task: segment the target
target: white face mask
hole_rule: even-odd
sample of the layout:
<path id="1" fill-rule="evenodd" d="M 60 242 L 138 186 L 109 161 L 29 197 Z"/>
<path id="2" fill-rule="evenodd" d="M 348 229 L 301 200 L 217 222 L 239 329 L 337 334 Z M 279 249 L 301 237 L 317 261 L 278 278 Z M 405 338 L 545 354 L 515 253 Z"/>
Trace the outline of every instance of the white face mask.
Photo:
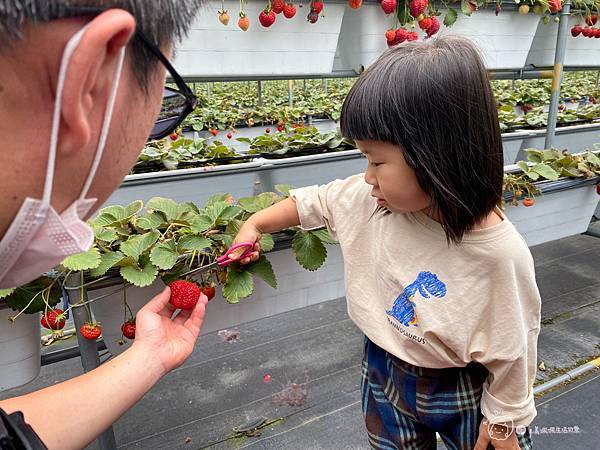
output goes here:
<path id="1" fill-rule="evenodd" d="M 98 200 L 94 198 L 86 198 L 89 189 L 101 159 L 110 125 L 114 105 L 125 53 L 125 46 L 121 51 L 105 113 L 95 157 L 86 181 L 78 199 L 73 202 L 61 215 L 51 206 L 51 198 L 61 112 L 61 104 L 65 78 L 70 59 L 82 38 L 87 26 L 74 35 L 66 45 L 60 65 L 51 133 L 50 148 L 43 196 L 41 200 L 27 197 L 21 207 L 0 243 L 0 289 L 16 287 L 26 284 L 57 265 L 67 256 L 88 250 L 94 242 L 94 233 L 90 226 L 82 220 L 89 212 Z"/>

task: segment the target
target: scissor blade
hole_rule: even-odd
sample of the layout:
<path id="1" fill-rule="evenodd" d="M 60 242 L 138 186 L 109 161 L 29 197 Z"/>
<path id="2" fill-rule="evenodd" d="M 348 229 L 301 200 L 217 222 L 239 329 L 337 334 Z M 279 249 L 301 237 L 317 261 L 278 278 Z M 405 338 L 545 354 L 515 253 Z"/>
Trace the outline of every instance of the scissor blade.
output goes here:
<path id="1" fill-rule="evenodd" d="M 195 274 L 203 272 L 211 269 L 218 266 L 218 262 L 217 261 L 213 262 L 213 263 L 196 268 L 182 274 L 182 276 L 186 276 Z"/>

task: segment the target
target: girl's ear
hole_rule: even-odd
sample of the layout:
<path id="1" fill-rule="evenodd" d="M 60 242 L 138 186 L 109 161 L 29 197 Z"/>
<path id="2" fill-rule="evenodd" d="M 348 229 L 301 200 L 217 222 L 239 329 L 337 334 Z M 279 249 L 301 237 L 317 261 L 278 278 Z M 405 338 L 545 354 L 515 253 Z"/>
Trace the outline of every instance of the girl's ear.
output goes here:
<path id="1" fill-rule="evenodd" d="M 111 9 L 94 18 L 88 25 L 79 44 L 72 54 L 67 70 L 62 100 L 59 146 L 58 151 L 64 156 L 71 156 L 88 146 L 93 132 L 100 129 L 103 119 L 121 49 L 127 45 L 135 30 L 135 21 L 131 13 L 118 9 Z"/>

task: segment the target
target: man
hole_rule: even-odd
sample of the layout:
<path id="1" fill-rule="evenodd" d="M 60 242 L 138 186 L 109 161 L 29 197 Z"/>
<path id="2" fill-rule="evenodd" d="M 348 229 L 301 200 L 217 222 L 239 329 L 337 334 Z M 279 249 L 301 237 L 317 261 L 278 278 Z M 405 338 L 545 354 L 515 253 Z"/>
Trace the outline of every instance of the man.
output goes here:
<path id="1" fill-rule="evenodd" d="M 193 107 L 194 97 L 166 61 L 175 41 L 184 34 L 203 0 L 0 0 L 0 135 L 4 138 L 0 171 L 0 288 L 12 287 L 31 281 L 67 255 L 88 248 L 94 238 L 84 221 L 110 196 L 135 162 L 147 138 L 164 136 L 180 123 Z M 191 354 L 203 320 L 206 297 L 202 297 L 195 309 L 172 320 L 168 287 L 137 314 L 136 341 L 130 349 L 90 373 L 31 394 L 2 401 L 0 407 L 7 413 L 22 411 L 26 421 L 49 448 L 71 449 L 83 448 L 136 402 L 166 373 L 179 365 Z M 166 66 L 178 83 L 182 108 L 174 108 L 177 116 L 155 123 L 163 98 Z M 49 405 L 61 404 L 61 414 L 47 414 Z"/>

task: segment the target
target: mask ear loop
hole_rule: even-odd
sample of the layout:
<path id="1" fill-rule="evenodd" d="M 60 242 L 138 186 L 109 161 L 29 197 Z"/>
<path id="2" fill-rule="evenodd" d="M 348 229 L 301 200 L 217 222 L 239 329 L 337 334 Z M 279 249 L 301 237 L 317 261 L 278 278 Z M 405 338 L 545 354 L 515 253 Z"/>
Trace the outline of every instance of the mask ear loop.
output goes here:
<path id="1" fill-rule="evenodd" d="M 113 111 L 116 100 L 116 96 L 118 89 L 125 55 L 126 47 L 124 46 L 120 51 L 119 58 L 115 69 L 114 78 L 107 104 L 104 116 L 101 132 L 95 157 L 86 181 L 83 187 L 79 198 L 82 200 L 87 194 L 93 180 L 102 157 L 111 123 Z"/>
<path id="2" fill-rule="evenodd" d="M 56 97 L 53 114 L 50 139 L 50 143 L 46 175 L 42 200 L 42 206 L 38 212 L 38 215 L 45 215 L 50 206 L 54 175 L 55 171 L 55 163 L 59 130 L 62 99 L 67 68 L 73 53 L 79 44 L 88 25 L 86 25 L 73 36 L 66 44 L 61 61 L 58 78 L 56 92 Z"/>

